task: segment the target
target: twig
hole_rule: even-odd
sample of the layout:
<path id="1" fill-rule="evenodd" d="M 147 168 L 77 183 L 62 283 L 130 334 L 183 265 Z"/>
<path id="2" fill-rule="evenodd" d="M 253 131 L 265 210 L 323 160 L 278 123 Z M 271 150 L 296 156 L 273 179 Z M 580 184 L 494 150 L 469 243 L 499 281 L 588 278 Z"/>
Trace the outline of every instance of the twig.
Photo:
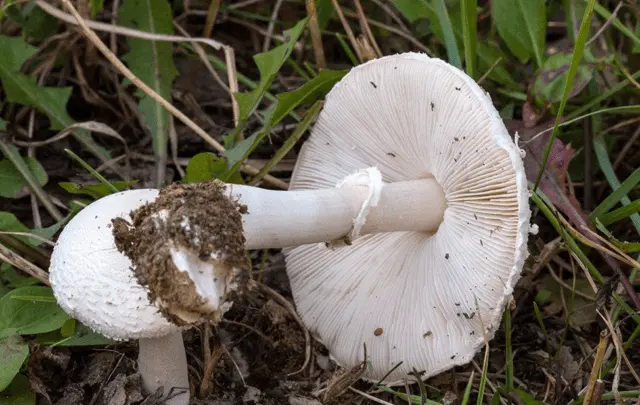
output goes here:
<path id="1" fill-rule="evenodd" d="M 315 0 L 305 0 L 307 13 L 310 17 L 309 26 L 316 64 L 318 70 L 326 69 L 326 64 L 323 46 L 322 35 L 320 31 L 317 15 L 317 11 L 315 5 Z"/>
<path id="2" fill-rule="evenodd" d="M 362 31 L 365 33 L 370 43 L 374 49 L 376 53 L 377 57 L 381 57 L 383 55 L 377 43 L 368 23 L 367 19 L 361 4 L 360 0 L 354 0 L 354 4 L 355 4 Z"/>
<path id="3" fill-rule="evenodd" d="M 585 47 L 587 47 L 599 37 L 616 19 L 617 15 L 623 4 L 622 0 L 619 3 L 611 14 L 609 18 L 607 20 L 597 32 L 585 43 Z"/>
<path id="4" fill-rule="evenodd" d="M 48 286 L 50 285 L 47 273 L 43 270 L 6 247 L 2 244 L 0 244 L 0 260 L 2 260 L 21 270 L 27 274 L 35 278 L 44 284 Z"/>
<path id="5" fill-rule="evenodd" d="M 354 49 L 359 60 L 361 63 L 363 60 L 363 56 L 360 48 L 355 38 L 354 34 L 349 25 L 348 21 L 347 21 L 337 0 L 331 0 L 335 10 L 348 37 L 352 47 Z"/>
<path id="6" fill-rule="evenodd" d="M 207 17 L 203 33 L 203 37 L 210 38 L 212 34 L 214 25 L 221 5 L 222 0 L 210 0 L 210 5 L 208 10 Z"/>
<path id="7" fill-rule="evenodd" d="M 275 19 L 276 21 L 281 6 L 284 0 L 276 0 L 272 13 L 270 17 L 262 48 L 262 52 L 267 52 L 269 48 L 273 34 L 274 29 L 275 25 Z"/>
<path id="8" fill-rule="evenodd" d="M 239 87 L 236 67 L 235 52 L 233 48 L 229 47 L 224 49 L 225 61 L 227 68 L 227 74 L 229 85 L 229 92 L 231 96 L 233 116 L 234 118 L 234 127 L 237 127 L 239 123 L 240 117 L 239 105 L 234 95 L 239 91 Z M 243 132 L 238 131 L 236 142 L 238 142 L 244 139 Z"/>
<path id="9" fill-rule="evenodd" d="M 590 375 L 584 399 L 584 405 L 592 405 L 591 400 L 593 396 L 596 385 L 596 381 L 598 380 L 600 374 L 600 370 L 608 344 L 609 339 L 609 335 L 604 330 L 600 334 L 600 339 L 599 343 L 597 347 L 596 353 Z"/>
<path id="10" fill-rule="evenodd" d="M 202 43 L 210 46 L 216 50 L 220 50 L 227 46 L 222 43 L 208 38 L 189 38 L 177 36 L 160 34 L 155 34 L 120 26 L 114 26 L 110 24 L 89 20 L 80 19 L 81 23 L 74 16 L 62 11 L 42 0 L 36 0 L 35 3 L 44 11 L 48 14 L 70 24 L 88 27 L 94 30 L 112 33 L 142 39 L 169 42 L 179 42 Z M 66 0 L 61 0 L 65 4 L 70 3 Z M 71 13 L 77 15 L 77 13 Z"/>
<path id="11" fill-rule="evenodd" d="M 80 16 L 69 0 L 61 0 L 63 3 L 76 19 L 78 23 L 87 37 L 120 72 L 136 86 L 161 105 L 187 126 L 195 132 L 220 153 L 225 152 L 225 148 L 189 118 L 142 81 L 134 74 L 113 54 L 99 37 L 88 27 L 86 23 Z M 286 183 L 269 175 L 263 179 L 278 187 L 287 188 Z M 240 168 L 250 174 L 255 174 L 259 170 L 245 164 Z"/>

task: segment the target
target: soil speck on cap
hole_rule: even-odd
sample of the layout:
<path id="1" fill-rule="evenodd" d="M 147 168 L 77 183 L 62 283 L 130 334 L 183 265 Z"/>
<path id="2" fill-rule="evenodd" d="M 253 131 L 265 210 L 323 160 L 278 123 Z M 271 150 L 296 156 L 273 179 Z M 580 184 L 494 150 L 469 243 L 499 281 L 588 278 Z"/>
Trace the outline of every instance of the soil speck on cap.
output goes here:
<path id="1" fill-rule="evenodd" d="M 383 333 L 383 329 L 381 328 L 376 328 L 374 332 L 374 335 L 377 336 L 381 336 Z"/>
<path id="2" fill-rule="evenodd" d="M 118 250 L 130 258 L 134 266 L 134 272 L 139 283 L 147 288 L 150 301 L 158 303 L 159 310 L 167 319 L 178 325 L 184 325 L 185 321 L 174 315 L 175 309 L 192 314 L 195 318 L 208 319 L 215 323 L 221 317 L 219 311 L 212 311 L 205 301 L 196 293 L 195 286 L 186 273 L 176 269 L 171 256 L 171 248 L 190 253 L 215 267 L 217 276 L 222 275 L 226 286 L 237 283 L 239 294 L 243 288 L 245 279 L 244 237 L 242 226 L 242 214 L 247 212 L 247 207 L 227 197 L 223 183 L 214 180 L 199 184 L 174 184 L 162 189 L 155 200 L 131 212 L 132 224 L 121 218 L 113 219 L 113 232 Z"/>
<path id="3" fill-rule="evenodd" d="M 388 152 L 387 155 L 395 158 L 396 156 L 397 155 L 391 152 Z"/>
<path id="4" fill-rule="evenodd" d="M 376 89 L 377 89 L 377 85 L 372 81 L 369 83 Z"/>

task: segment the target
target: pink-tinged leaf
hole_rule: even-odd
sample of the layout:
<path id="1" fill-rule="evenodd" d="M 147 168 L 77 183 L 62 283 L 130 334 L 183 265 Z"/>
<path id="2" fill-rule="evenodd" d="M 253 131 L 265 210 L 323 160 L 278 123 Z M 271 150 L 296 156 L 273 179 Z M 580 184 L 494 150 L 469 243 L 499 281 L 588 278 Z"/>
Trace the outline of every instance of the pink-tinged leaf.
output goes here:
<path id="1" fill-rule="evenodd" d="M 553 142 L 547 164 L 539 185 L 540 189 L 547 195 L 557 209 L 563 213 L 577 229 L 581 229 L 582 225 L 587 225 L 587 217 L 576 198 L 571 192 L 567 184 L 567 171 L 575 152 L 571 145 L 566 145 L 557 137 Z M 535 182 L 543 160 L 545 148 L 551 134 L 550 130 L 541 135 L 535 136 L 543 131 L 553 127 L 554 119 L 543 122 L 528 129 L 522 121 L 513 121 L 508 124 L 511 132 L 518 132 L 521 142 L 521 146 L 526 152 L 524 163 L 526 173 L 529 180 Z"/>

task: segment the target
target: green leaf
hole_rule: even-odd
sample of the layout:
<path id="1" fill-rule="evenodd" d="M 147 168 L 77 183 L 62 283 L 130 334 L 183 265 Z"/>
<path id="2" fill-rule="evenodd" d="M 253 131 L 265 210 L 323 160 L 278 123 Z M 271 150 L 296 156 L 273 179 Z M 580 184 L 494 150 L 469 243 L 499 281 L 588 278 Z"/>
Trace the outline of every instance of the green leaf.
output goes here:
<path id="1" fill-rule="evenodd" d="M 31 386 L 28 378 L 21 374 L 17 374 L 11 383 L 4 391 L 0 392 L 0 405 L 36 405 L 36 394 L 31 390 Z"/>
<path id="2" fill-rule="evenodd" d="M 565 53 L 557 53 L 548 58 L 544 63 L 541 69 L 537 72 L 534 84 L 534 92 L 537 97 L 547 102 L 553 103 L 558 102 L 562 99 L 564 92 L 564 88 L 571 63 L 572 55 Z M 582 62 L 578 66 L 572 88 L 568 94 L 568 98 L 574 97 L 582 91 L 592 79 L 595 68 L 594 63 Z"/>
<path id="3" fill-rule="evenodd" d="M 227 161 L 210 152 L 204 152 L 196 155 L 190 159 L 186 169 L 186 174 L 183 180 L 184 183 L 199 183 L 208 181 L 217 178 L 227 171 Z M 230 182 L 236 184 L 242 184 L 243 180 L 241 175 L 237 172 L 237 176 L 233 177 Z"/>
<path id="4" fill-rule="evenodd" d="M 546 26 L 546 9 L 544 0 L 492 0 L 491 5 L 491 11 L 499 34 L 511 51 L 522 63 L 526 63 L 531 56 L 534 56 L 538 66 L 542 66 L 544 54 Z"/>
<path id="5" fill-rule="evenodd" d="M 16 4 L 6 9 L 6 14 L 8 18 L 20 25 L 27 36 L 37 41 L 42 41 L 53 35 L 57 32 L 59 25 L 59 20 L 48 14 L 34 3 L 30 3 L 21 8 Z"/>
<path id="6" fill-rule="evenodd" d="M 313 101 L 325 96 L 333 87 L 336 83 L 344 77 L 348 71 L 335 71 L 326 69 L 321 71 L 318 75 L 297 89 L 289 92 L 282 93 L 277 96 L 277 106 L 273 114 L 271 121 L 272 126 L 277 124 L 287 115 L 296 108 L 305 103 Z"/>
<path id="7" fill-rule="evenodd" d="M 129 52 L 123 58 L 134 74 L 166 100 L 171 101 L 172 82 L 178 73 L 173 59 L 171 42 L 156 41 L 127 37 Z M 171 7 L 167 0 L 125 0 L 119 10 L 119 17 L 122 25 L 128 27 L 147 32 L 158 34 L 173 34 L 173 27 Z M 142 92 L 138 91 L 139 104 L 138 108 L 151 132 L 155 154 L 163 161 L 167 155 L 167 144 L 170 121 L 170 114 L 164 107 Z"/>
<path id="8" fill-rule="evenodd" d="M 237 138 L 248 118 L 256 109 L 266 93 L 269 89 L 278 72 L 290 55 L 296 42 L 302 33 L 308 21 L 308 16 L 300 21 L 292 28 L 284 32 L 286 40 L 283 44 L 276 47 L 266 52 L 254 55 L 253 59 L 257 66 L 260 74 L 260 80 L 255 89 L 249 92 L 237 92 L 234 95 L 239 107 L 239 122 L 237 127 L 229 134 L 224 137 L 225 143 L 225 147 L 228 149 L 234 146 Z"/>
<path id="9" fill-rule="evenodd" d="M 19 171 L 15 167 L 11 161 L 7 159 L 0 161 L 0 197 L 9 198 L 16 198 L 20 196 L 28 186 L 28 184 L 21 175 Z M 23 157 L 23 159 L 26 163 L 30 172 L 40 185 L 43 186 L 48 182 L 48 176 L 46 172 L 39 162 L 30 157 Z"/>
<path id="10" fill-rule="evenodd" d="M 30 45 L 21 37 L 0 36 L 0 78 L 7 101 L 34 107 L 49 118 L 52 129 L 61 130 L 75 122 L 69 115 L 66 108 L 72 89 L 71 87 L 46 87 L 37 85 L 36 78 L 19 73 L 22 65 L 37 52 L 36 48 Z M 104 160 L 110 159 L 110 155 L 106 150 L 95 143 L 87 130 L 78 129 L 72 133 L 80 143 L 95 155 Z"/>
<path id="11" fill-rule="evenodd" d="M 18 336 L 13 336 L 0 341 L 0 392 L 4 391 L 14 379 L 20 370 L 29 353 L 29 346 Z M 0 401 L 2 401 L 2 397 L 0 394 Z"/>
<path id="12" fill-rule="evenodd" d="M 458 68 L 462 68 L 462 64 L 457 42 L 453 27 L 450 19 L 445 0 L 434 0 L 434 7 L 443 31 L 444 41 L 447 52 L 449 63 Z"/>
<path id="13" fill-rule="evenodd" d="M 410 23 L 414 23 L 418 20 L 423 19 L 435 19 L 435 11 L 426 1 L 422 0 L 392 0 L 393 4 L 398 10 Z"/>
<path id="14" fill-rule="evenodd" d="M 60 182 L 59 185 L 69 193 L 81 195 L 89 195 L 94 199 L 98 199 L 104 197 L 113 193 L 113 190 L 107 185 L 100 183 L 101 184 L 80 185 L 70 182 Z M 126 190 L 137 183 L 137 179 L 132 181 L 115 181 L 110 183 L 119 191 L 122 191 Z"/>
<path id="15" fill-rule="evenodd" d="M 90 8 L 91 18 L 95 18 L 98 13 L 101 12 L 104 6 L 104 0 L 90 0 Z"/>
<path id="16" fill-rule="evenodd" d="M 5 131 L 7 128 L 7 122 L 0 118 L 0 130 Z"/>
<path id="17" fill-rule="evenodd" d="M 51 289 L 47 287 L 33 286 L 15 289 L 3 296 L 0 300 L 0 338 L 18 335 L 37 334 L 49 332 L 60 328 L 69 317 L 57 304 L 48 302 L 19 299 L 21 297 L 39 297 L 39 299 L 47 299 L 54 298 Z"/>
<path id="18" fill-rule="evenodd" d="M 595 220 L 597 229 L 601 231 L 609 240 L 611 243 L 620 249 L 625 252 L 631 253 L 635 253 L 640 252 L 640 243 L 636 242 L 631 242 L 621 241 L 614 237 L 612 233 L 597 219 Z"/>
<path id="19" fill-rule="evenodd" d="M 325 30 L 328 25 L 329 21 L 330 21 L 334 11 L 333 5 L 331 0 L 316 0 L 315 5 L 318 23 L 320 30 Z"/>
<path id="20" fill-rule="evenodd" d="M 0 231 L 7 232 L 29 232 L 29 228 L 22 224 L 13 213 L 7 212 L 0 212 Z M 13 236 L 13 237 L 25 243 L 29 243 L 29 238 L 25 236 L 17 236 Z"/>

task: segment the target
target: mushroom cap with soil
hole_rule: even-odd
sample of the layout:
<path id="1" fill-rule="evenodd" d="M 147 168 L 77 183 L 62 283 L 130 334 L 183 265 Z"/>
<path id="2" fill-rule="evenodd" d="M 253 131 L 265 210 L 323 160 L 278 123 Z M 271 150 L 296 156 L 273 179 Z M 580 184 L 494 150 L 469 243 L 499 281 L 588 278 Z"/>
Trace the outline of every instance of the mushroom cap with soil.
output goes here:
<path id="1" fill-rule="evenodd" d="M 485 91 L 465 73 L 441 60 L 414 52 L 376 59 L 352 69 L 331 91 L 308 140 L 302 148 L 290 185 L 292 192 L 331 188 L 353 173 L 367 167 L 377 166 L 386 185 L 432 178 L 441 186 L 446 204 L 441 222 L 436 230 L 387 232 L 365 235 L 352 241 L 349 247 L 329 248 L 311 244 L 285 249 L 287 270 L 297 309 L 304 323 L 340 365 L 350 368 L 362 363 L 365 343 L 368 363 L 364 376 L 367 380 L 398 384 L 416 370 L 423 379 L 469 361 L 498 328 L 502 313 L 518 279 L 526 257 L 530 215 L 527 184 L 520 152 L 509 135 L 497 111 Z M 394 215 L 384 207 L 372 204 L 369 215 Z M 431 208 L 422 209 L 414 205 L 412 218 L 431 215 Z"/>
<path id="2" fill-rule="evenodd" d="M 50 279 L 53 292 L 61 308 L 71 316 L 102 335 L 115 340 L 139 340 L 140 351 L 138 361 L 139 371 L 146 389 L 153 393 L 160 387 L 164 387 L 164 393 L 174 390 L 167 404 L 178 405 L 189 404 L 189 391 L 186 356 L 180 328 L 167 320 L 149 300 L 147 292 L 137 281 L 133 271 L 131 261 L 117 249 L 113 234 L 112 220 L 119 217 L 127 218 L 130 211 L 156 198 L 159 191 L 144 189 L 116 193 L 93 202 L 83 209 L 69 221 L 59 236 L 51 258 Z"/>

